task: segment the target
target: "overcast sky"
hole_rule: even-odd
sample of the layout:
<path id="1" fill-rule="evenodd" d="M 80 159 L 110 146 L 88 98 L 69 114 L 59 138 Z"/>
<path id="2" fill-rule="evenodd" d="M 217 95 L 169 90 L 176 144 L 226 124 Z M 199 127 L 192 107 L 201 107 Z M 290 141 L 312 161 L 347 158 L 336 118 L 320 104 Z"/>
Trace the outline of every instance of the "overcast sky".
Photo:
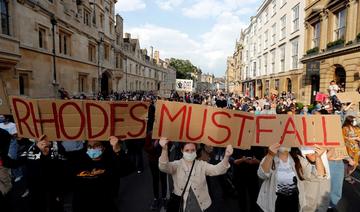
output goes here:
<path id="1" fill-rule="evenodd" d="M 248 25 L 250 16 L 254 15 L 262 0 L 119 0 L 116 4 L 116 13 L 120 14 L 124 19 L 124 32 L 130 32 L 134 38 L 140 38 L 140 47 L 149 49 L 152 45 L 155 50 L 159 50 L 161 59 L 172 57 L 191 60 L 194 65 L 198 66 L 206 73 L 213 73 L 217 76 L 224 76 L 226 68 L 226 58 L 233 53 L 236 40 L 239 37 L 241 29 Z"/>

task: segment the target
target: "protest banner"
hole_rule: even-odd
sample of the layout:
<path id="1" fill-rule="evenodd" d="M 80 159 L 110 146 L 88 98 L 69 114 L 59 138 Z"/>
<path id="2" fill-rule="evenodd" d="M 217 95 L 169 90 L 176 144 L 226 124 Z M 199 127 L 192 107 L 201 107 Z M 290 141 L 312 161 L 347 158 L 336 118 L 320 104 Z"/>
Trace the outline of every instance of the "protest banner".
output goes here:
<path id="1" fill-rule="evenodd" d="M 231 144 L 236 148 L 247 149 L 251 146 L 269 146 L 275 143 L 279 143 L 285 146 L 294 147 L 319 145 L 329 147 L 335 147 L 344 146 L 340 123 L 340 117 L 335 115 L 318 116 L 310 116 L 270 115 L 262 115 L 256 116 L 252 114 L 239 111 L 222 109 L 198 105 L 173 102 L 158 101 L 156 104 L 155 122 L 153 132 L 153 138 L 165 137 L 173 141 L 181 141 L 201 143 L 213 146 L 224 146 Z"/>
<path id="2" fill-rule="evenodd" d="M 11 97 L 11 106 L 18 131 L 19 137 L 38 138 L 43 134 L 47 135 L 49 140 L 64 140 L 68 141 L 75 140 L 106 140 L 111 136 L 116 136 L 121 139 L 127 139 L 144 138 L 146 131 L 146 122 L 149 103 L 141 102 L 123 102 L 101 101 L 66 100 L 44 99 L 38 100 L 15 97 Z"/>
<path id="3" fill-rule="evenodd" d="M 351 92 L 337 93 L 336 95 L 341 102 L 344 103 L 350 103 L 359 104 L 360 100 L 360 94 L 356 91 Z"/>
<path id="4" fill-rule="evenodd" d="M 193 80 L 180 79 L 176 79 L 176 91 L 192 92 L 193 88 Z"/>
<path id="5" fill-rule="evenodd" d="M 5 115 L 11 114 L 10 110 L 10 106 L 8 102 L 8 97 L 5 89 L 5 85 L 4 85 L 2 80 L 0 78 L 0 114 Z"/>

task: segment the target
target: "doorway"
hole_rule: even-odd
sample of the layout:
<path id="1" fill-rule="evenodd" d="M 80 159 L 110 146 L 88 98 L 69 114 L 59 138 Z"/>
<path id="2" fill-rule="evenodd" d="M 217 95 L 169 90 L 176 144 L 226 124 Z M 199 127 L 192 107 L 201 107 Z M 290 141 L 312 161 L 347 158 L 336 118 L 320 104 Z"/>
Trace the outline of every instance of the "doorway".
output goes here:
<path id="1" fill-rule="evenodd" d="M 346 84 L 346 74 L 345 69 L 341 66 L 337 66 L 335 70 L 335 74 L 334 79 L 336 83 L 339 87 L 341 92 L 345 92 Z"/>
<path id="2" fill-rule="evenodd" d="M 102 75 L 101 80 L 101 93 L 102 93 L 104 97 L 108 96 L 109 92 L 109 77 L 107 73 L 108 72 L 104 72 Z"/>
<path id="3" fill-rule="evenodd" d="M 311 78 L 311 102 L 314 103 L 315 101 L 316 94 L 319 92 L 320 88 L 320 76 L 318 75 L 312 75 Z"/>

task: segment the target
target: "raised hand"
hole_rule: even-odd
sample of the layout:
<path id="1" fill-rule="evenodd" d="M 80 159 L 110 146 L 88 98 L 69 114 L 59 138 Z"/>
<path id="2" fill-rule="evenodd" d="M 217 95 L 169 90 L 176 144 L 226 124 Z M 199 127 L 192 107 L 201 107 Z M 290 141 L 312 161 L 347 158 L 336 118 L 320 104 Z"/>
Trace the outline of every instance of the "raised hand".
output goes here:
<path id="1" fill-rule="evenodd" d="M 230 157 L 233 153 L 233 149 L 232 145 L 227 145 L 225 152 L 225 157 Z"/>
<path id="2" fill-rule="evenodd" d="M 120 152 L 121 148 L 120 146 L 119 139 L 115 136 L 110 136 L 109 139 L 109 141 L 112 147 L 114 152 L 116 153 Z"/>
<path id="3" fill-rule="evenodd" d="M 234 164 L 236 165 L 240 165 L 241 163 L 246 162 L 247 159 L 244 155 L 243 157 L 238 159 L 234 160 Z"/>
<path id="4" fill-rule="evenodd" d="M 277 153 L 281 145 L 277 143 L 276 143 L 272 145 L 268 148 L 268 154 L 273 155 L 271 156 L 275 156 Z"/>
<path id="5" fill-rule="evenodd" d="M 315 153 L 319 156 L 320 156 L 326 151 L 325 148 L 322 147 L 318 145 L 314 145 L 315 148 L 314 149 Z"/>
<path id="6" fill-rule="evenodd" d="M 43 155 L 48 155 L 50 151 L 50 142 L 48 140 L 46 135 L 42 135 L 38 140 L 36 143 L 36 146 L 39 148 Z"/>
<path id="7" fill-rule="evenodd" d="M 160 146 L 164 149 L 165 147 L 166 149 L 169 141 L 167 138 L 163 137 L 161 137 L 159 142 Z"/>

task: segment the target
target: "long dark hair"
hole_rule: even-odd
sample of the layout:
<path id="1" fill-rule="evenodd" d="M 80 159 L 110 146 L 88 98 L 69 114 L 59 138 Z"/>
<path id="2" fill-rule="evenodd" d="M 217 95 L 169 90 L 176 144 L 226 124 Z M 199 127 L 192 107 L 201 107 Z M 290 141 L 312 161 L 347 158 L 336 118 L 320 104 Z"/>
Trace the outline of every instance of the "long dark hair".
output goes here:
<path id="1" fill-rule="evenodd" d="M 300 161 L 299 157 L 303 157 L 303 156 L 299 148 L 295 148 L 293 147 L 289 153 L 295 163 L 295 167 L 297 174 L 299 178 L 299 179 L 303 181 L 304 179 L 304 174 L 302 166 L 300 162 Z"/>
<path id="2" fill-rule="evenodd" d="M 350 115 L 346 117 L 344 122 L 342 126 L 343 127 L 351 126 L 353 121 L 355 118 L 355 117 Z"/>

